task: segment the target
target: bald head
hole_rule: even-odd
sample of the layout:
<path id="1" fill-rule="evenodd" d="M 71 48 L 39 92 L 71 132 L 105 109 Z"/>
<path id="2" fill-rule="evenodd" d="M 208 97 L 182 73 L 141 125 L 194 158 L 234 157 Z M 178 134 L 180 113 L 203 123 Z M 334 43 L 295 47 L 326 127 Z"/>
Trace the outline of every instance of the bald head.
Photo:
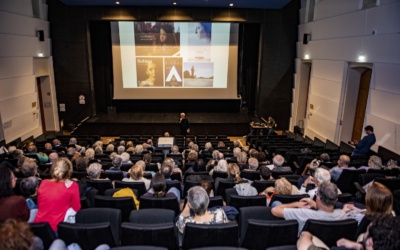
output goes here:
<path id="1" fill-rule="evenodd" d="M 347 168 L 350 162 L 350 157 L 346 155 L 341 155 L 339 158 L 338 162 L 338 166 L 343 168 Z"/>

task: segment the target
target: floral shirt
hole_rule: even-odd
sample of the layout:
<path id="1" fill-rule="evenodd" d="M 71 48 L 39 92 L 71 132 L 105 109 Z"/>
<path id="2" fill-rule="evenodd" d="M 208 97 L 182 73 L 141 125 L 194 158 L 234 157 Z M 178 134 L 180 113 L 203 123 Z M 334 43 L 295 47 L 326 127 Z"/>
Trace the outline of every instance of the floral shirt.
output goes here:
<path id="1" fill-rule="evenodd" d="M 211 224 L 224 223 L 228 223 L 229 221 L 223 209 L 219 208 L 218 209 L 212 210 L 213 211 L 208 210 L 209 213 L 213 214 L 213 216 L 211 220 L 207 222 L 203 222 L 203 224 Z M 192 216 L 186 217 L 182 216 L 182 214 L 181 214 L 176 224 L 176 225 L 178 228 L 179 232 L 183 234 L 184 232 L 185 227 L 186 223 L 198 223 L 200 222 L 196 222 Z"/>

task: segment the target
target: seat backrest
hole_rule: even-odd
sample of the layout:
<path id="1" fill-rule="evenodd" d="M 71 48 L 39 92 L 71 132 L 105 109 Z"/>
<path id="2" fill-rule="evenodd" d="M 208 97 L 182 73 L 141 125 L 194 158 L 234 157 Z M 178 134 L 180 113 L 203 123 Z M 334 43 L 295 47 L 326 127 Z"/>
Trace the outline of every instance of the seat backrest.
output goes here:
<path id="1" fill-rule="evenodd" d="M 176 216 L 179 215 L 180 211 L 178 199 L 175 197 L 141 197 L 140 200 L 140 209 L 157 208 L 169 209 L 174 211 Z"/>
<path id="2" fill-rule="evenodd" d="M 219 171 L 213 171 L 213 175 L 212 176 L 214 180 L 219 177 L 220 178 L 226 178 L 228 177 L 228 173 L 227 172 Z"/>
<path id="3" fill-rule="evenodd" d="M 76 223 L 89 224 L 94 223 L 105 222 L 109 222 L 111 227 L 112 233 L 117 242 L 119 242 L 120 234 L 120 229 L 122 218 L 122 214 L 121 210 L 112 208 L 89 208 L 87 209 L 82 209 L 77 212 L 76 217 Z"/>
<path id="4" fill-rule="evenodd" d="M 358 177 L 358 181 L 361 186 L 364 186 L 375 179 L 376 178 L 380 177 L 384 177 L 384 175 L 377 173 L 379 174 L 375 173 L 368 173 L 364 174 L 360 174 Z"/>
<path id="5" fill-rule="evenodd" d="M 231 188 L 232 188 L 237 184 L 232 181 L 224 180 L 220 180 L 218 184 L 218 187 L 216 191 L 215 190 L 215 195 L 220 196 L 224 196 L 225 194 L 225 190 Z"/>
<path id="6" fill-rule="evenodd" d="M 400 189 L 400 178 L 393 179 L 377 178 L 373 181 L 378 182 L 384 185 L 393 192 L 393 191 L 398 190 Z"/>
<path id="7" fill-rule="evenodd" d="M 114 238 L 112 232 L 111 227 L 109 222 L 96 223 L 92 224 L 84 224 L 78 223 L 72 224 L 63 222 L 58 225 L 58 234 L 60 239 L 61 239 L 68 245 L 72 243 L 76 243 L 84 250 L 89 250 L 94 249 L 98 246 L 102 244 L 107 244 L 112 247 L 117 245 L 117 241 Z"/>
<path id="8" fill-rule="evenodd" d="M 195 181 L 185 180 L 184 185 L 184 189 L 182 198 L 183 197 L 184 199 L 187 195 L 188 190 L 192 187 L 195 186 L 200 186 L 201 184 L 201 182 L 199 181 Z"/>
<path id="9" fill-rule="evenodd" d="M 341 173 L 339 178 L 336 183 L 341 192 L 346 193 L 350 193 L 354 195 L 356 191 L 356 189 L 353 183 L 358 181 L 358 175 L 366 173 L 366 170 L 362 169 L 356 169 L 358 170 L 350 169 L 343 169 L 342 173 Z"/>
<path id="10" fill-rule="evenodd" d="M 247 227 L 247 222 L 249 219 L 266 220 L 281 220 L 271 214 L 271 208 L 264 206 L 252 206 L 250 207 L 244 207 L 240 208 L 240 214 L 238 222 L 239 224 L 240 232 L 239 232 L 242 237 Z"/>
<path id="11" fill-rule="evenodd" d="M 231 195 L 230 202 L 229 200 L 229 205 L 234 207 L 238 210 L 243 207 L 256 206 L 266 206 L 266 197 L 261 195 L 259 196 L 247 196 Z"/>
<path id="12" fill-rule="evenodd" d="M 182 189 L 181 181 L 180 183 L 178 180 L 169 180 L 171 181 L 167 181 L 166 184 L 166 190 L 168 190 L 173 187 L 177 188 L 180 192 L 181 194 L 182 192 L 181 188 Z"/>
<path id="13" fill-rule="evenodd" d="M 307 194 L 289 195 L 282 195 L 277 194 L 273 195 L 269 204 L 270 207 L 272 205 L 274 201 L 279 201 L 283 204 L 286 204 L 301 200 L 303 198 L 309 197 L 309 195 Z"/>
<path id="14" fill-rule="evenodd" d="M 216 207 L 221 206 L 222 208 L 223 204 L 223 200 L 224 201 L 222 197 L 223 196 L 213 196 L 215 197 L 210 197 L 209 199 L 209 203 L 208 208 Z"/>
<path id="15" fill-rule="evenodd" d="M 132 210 L 135 210 L 136 208 L 132 197 L 116 197 L 102 196 L 96 195 L 95 198 L 95 207 L 100 208 L 111 208 L 120 209 L 121 211 L 122 221 L 129 221 L 129 216 Z"/>
<path id="16" fill-rule="evenodd" d="M 107 196 L 111 197 L 113 196 L 115 192 L 117 192 L 123 188 L 115 188 L 113 189 L 109 189 L 104 192 L 104 196 Z M 135 189 L 132 190 L 133 192 L 136 196 L 137 198 L 138 196 L 138 191 Z"/>
<path id="17" fill-rule="evenodd" d="M 232 223 L 214 224 L 203 224 L 187 223 L 185 227 L 184 235 L 183 236 L 182 249 L 189 249 L 198 247 L 217 246 L 225 246 L 238 247 L 238 227 L 237 223 L 233 222 Z"/>
<path id="18" fill-rule="evenodd" d="M 271 220 L 273 221 L 265 220 L 261 220 L 249 219 L 247 223 L 247 227 L 244 233 L 241 238 L 240 246 L 244 248 L 253 249 L 266 249 L 267 247 L 278 246 L 283 245 L 296 244 L 297 240 L 298 230 L 298 222 L 295 220 Z"/>
<path id="19" fill-rule="evenodd" d="M 258 193 L 259 193 L 263 192 L 266 188 L 272 186 L 273 188 L 275 184 L 275 180 L 254 180 L 252 184 L 252 186 L 256 188 Z"/>
<path id="20" fill-rule="evenodd" d="M 50 226 L 49 223 L 45 222 L 41 222 L 41 223 L 29 223 L 31 230 L 35 236 L 39 237 L 43 242 L 43 245 L 45 249 L 48 249 L 54 240 L 57 238 L 54 232 Z"/>
<path id="21" fill-rule="evenodd" d="M 105 171 L 107 172 L 103 172 L 102 175 L 104 175 L 104 176 L 112 181 L 118 180 L 122 180 L 124 177 L 123 172 L 121 171 Z"/>
<path id="22" fill-rule="evenodd" d="M 122 232 L 121 235 L 121 245 L 148 245 L 164 247 L 174 250 L 175 249 L 179 249 L 177 234 L 177 230 L 173 222 L 162 223 L 156 224 L 144 224 L 128 223 L 126 222 L 121 225 Z"/>
<path id="23" fill-rule="evenodd" d="M 88 186 L 92 187 L 98 190 L 97 194 L 102 195 L 104 194 L 105 190 L 110 189 L 114 188 L 113 187 L 111 180 L 86 180 L 87 187 Z"/>
<path id="24" fill-rule="evenodd" d="M 253 171 L 243 170 L 242 172 L 241 170 L 240 177 L 243 178 L 250 180 L 258 180 L 260 179 L 260 175 L 259 171 Z"/>
<path id="25" fill-rule="evenodd" d="M 354 241 L 358 224 L 356 220 L 352 219 L 343 220 L 337 221 L 325 221 L 309 219 L 305 224 L 303 231 L 307 231 L 320 239 L 329 247 L 336 246 L 336 242 L 341 238 L 345 238 Z"/>
<path id="26" fill-rule="evenodd" d="M 138 192 L 138 198 L 142 195 L 146 193 L 146 187 L 144 182 L 131 182 L 119 181 L 117 180 L 114 182 L 115 188 L 125 188 L 127 187 L 132 189 L 136 189 Z"/>
<path id="27" fill-rule="evenodd" d="M 171 176 L 171 180 L 176 180 L 180 182 L 182 182 L 182 177 L 180 173 L 178 172 L 173 172 Z"/>
<path id="28" fill-rule="evenodd" d="M 146 208 L 148 209 L 137 210 L 133 210 L 130 215 L 129 218 L 129 222 L 133 223 L 142 224 L 156 224 L 161 223 L 174 222 L 175 217 L 175 213 L 174 211 L 169 209 L 155 208 Z"/>

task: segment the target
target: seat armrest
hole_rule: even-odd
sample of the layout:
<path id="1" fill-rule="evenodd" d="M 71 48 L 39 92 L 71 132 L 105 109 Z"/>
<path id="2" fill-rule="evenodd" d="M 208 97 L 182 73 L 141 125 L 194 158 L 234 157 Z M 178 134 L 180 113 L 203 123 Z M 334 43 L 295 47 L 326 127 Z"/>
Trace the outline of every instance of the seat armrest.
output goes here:
<path id="1" fill-rule="evenodd" d="M 299 169 L 300 168 L 299 164 L 295 161 L 293 163 L 294 168 Z"/>
<path id="2" fill-rule="evenodd" d="M 357 191 L 364 195 L 366 194 L 365 190 L 363 188 L 360 183 L 356 182 L 354 182 L 354 186 L 356 187 Z"/>

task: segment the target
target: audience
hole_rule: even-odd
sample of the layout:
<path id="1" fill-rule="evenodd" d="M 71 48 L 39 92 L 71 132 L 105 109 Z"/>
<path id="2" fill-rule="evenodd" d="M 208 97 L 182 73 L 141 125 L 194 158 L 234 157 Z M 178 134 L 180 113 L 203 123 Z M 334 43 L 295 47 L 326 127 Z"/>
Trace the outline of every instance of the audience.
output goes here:
<path id="1" fill-rule="evenodd" d="M 350 157 L 346 155 L 341 155 L 338 160 L 338 165 L 330 169 L 331 176 L 334 181 L 337 181 L 339 178 L 344 168 L 345 169 L 356 169 L 353 167 L 349 167 L 350 159 Z"/>
<path id="2" fill-rule="evenodd" d="M 147 179 L 143 177 L 144 172 L 142 166 L 139 164 L 135 164 L 129 171 L 129 178 L 125 178 L 121 181 L 130 182 L 144 182 L 146 189 L 146 190 L 150 189 L 150 180 Z"/>

